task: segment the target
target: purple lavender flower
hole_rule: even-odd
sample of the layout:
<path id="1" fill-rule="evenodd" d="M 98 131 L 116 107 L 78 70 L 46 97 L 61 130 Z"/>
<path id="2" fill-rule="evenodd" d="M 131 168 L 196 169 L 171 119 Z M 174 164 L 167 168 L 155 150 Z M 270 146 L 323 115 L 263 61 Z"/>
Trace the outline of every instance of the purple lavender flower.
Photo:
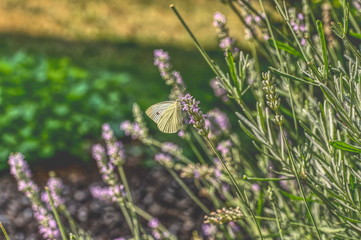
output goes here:
<path id="1" fill-rule="evenodd" d="M 214 15 L 213 20 L 213 25 L 217 30 L 217 34 L 220 42 L 219 45 L 221 49 L 226 52 L 229 50 L 236 56 L 238 54 L 239 50 L 239 49 L 235 47 L 235 43 L 234 39 L 229 36 L 229 30 L 226 25 L 227 21 L 225 16 L 221 13 L 217 11 Z"/>
<path id="2" fill-rule="evenodd" d="M 181 102 L 182 110 L 186 112 L 187 112 L 189 119 L 189 124 L 192 124 L 194 128 L 198 131 L 199 134 L 205 137 L 207 137 L 209 132 L 209 130 L 205 125 L 205 120 L 203 112 L 200 110 L 199 106 L 198 106 L 200 102 L 195 99 L 194 97 L 189 94 L 188 94 L 181 98 Z"/>
<path id="3" fill-rule="evenodd" d="M 300 42 L 301 46 L 305 46 L 306 44 L 306 39 L 304 38 L 302 38 Z"/>
<path id="4" fill-rule="evenodd" d="M 183 130 L 180 130 L 177 135 L 182 138 L 184 138 L 186 134 L 185 133 Z"/>
<path id="5" fill-rule="evenodd" d="M 161 49 L 156 49 L 154 52 L 154 64 L 159 70 L 161 77 L 163 78 L 167 85 L 172 85 L 176 84 L 181 85 L 183 84 L 183 80 L 179 72 L 172 70 L 172 66 L 170 62 L 170 58 L 168 53 L 165 51 Z"/>
<path id="6" fill-rule="evenodd" d="M 227 21 L 225 16 L 221 13 L 220 12 L 216 12 L 214 15 L 214 17 L 213 26 L 219 28 L 224 27 Z"/>
<path id="7" fill-rule="evenodd" d="M 41 205 L 33 204 L 32 208 L 34 212 L 34 216 L 37 221 L 39 224 L 39 232 L 43 237 L 45 239 L 59 239 L 60 235 L 60 232 L 57 226 L 57 224 L 53 216 L 43 207 Z"/>
<path id="8" fill-rule="evenodd" d="M 216 234 L 217 232 L 217 227 L 215 225 L 209 224 L 203 224 L 202 227 L 203 234 L 207 237 L 210 237 Z"/>
<path id="9" fill-rule="evenodd" d="M 95 159 L 98 166 L 99 171 L 101 174 L 103 181 L 110 185 L 116 184 L 115 183 L 117 179 L 116 175 L 114 171 L 115 168 L 114 165 L 107 160 L 104 147 L 103 147 L 99 144 L 94 144 L 92 148 L 92 154 L 94 159 Z"/>
<path id="10" fill-rule="evenodd" d="M 218 136 L 223 132 L 228 132 L 230 127 L 230 125 L 228 117 L 225 113 L 221 111 L 217 108 L 211 110 L 207 113 L 206 126 L 209 127 L 210 131 L 210 135 L 214 135 L 214 137 Z"/>
<path id="11" fill-rule="evenodd" d="M 109 156 L 109 160 L 113 165 L 118 166 L 125 162 L 125 155 L 124 148 L 121 142 L 117 142 L 114 136 L 114 133 L 109 124 L 103 124 L 102 129 L 103 129 L 102 134 L 102 136 L 106 144 L 107 150 L 107 155 Z"/>
<path id="12" fill-rule="evenodd" d="M 245 22 L 247 25 L 251 25 L 253 21 L 253 15 L 249 14 L 245 16 Z"/>
<path id="13" fill-rule="evenodd" d="M 233 222 L 229 222 L 228 224 L 231 228 L 233 232 L 240 232 L 241 230 L 241 229 L 237 223 Z"/>
<path id="14" fill-rule="evenodd" d="M 102 138 L 105 140 L 111 140 L 113 137 L 113 130 L 112 132 L 111 128 L 109 124 L 103 124 L 102 127 Z"/>
<path id="15" fill-rule="evenodd" d="M 159 231 L 155 230 L 152 231 L 152 237 L 153 235 L 154 239 L 161 239 L 162 237 L 161 233 Z"/>
<path id="16" fill-rule="evenodd" d="M 360 0 L 353 0 L 352 3 L 354 7 L 355 7 L 357 11 L 361 11 L 361 4 Z"/>
<path id="17" fill-rule="evenodd" d="M 152 218 L 148 223 L 148 225 L 149 227 L 155 229 L 153 228 L 157 228 L 160 224 L 159 220 L 156 218 Z"/>
<path id="18" fill-rule="evenodd" d="M 257 15 L 255 16 L 254 17 L 254 21 L 257 23 L 261 22 L 261 17 Z"/>
<path id="19" fill-rule="evenodd" d="M 119 184 L 115 185 L 107 187 L 103 187 L 95 186 L 90 188 L 90 191 L 93 197 L 100 200 L 105 201 L 110 201 L 115 203 L 124 201 L 123 200 L 123 199 L 126 195 L 125 189 L 123 185 L 122 185 Z"/>
<path id="20" fill-rule="evenodd" d="M 12 153 L 9 157 L 10 172 L 15 178 L 18 183 L 18 187 L 19 191 L 23 192 L 26 196 L 31 202 L 33 211 L 34 211 L 34 216 L 37 221 L 39 225 L 39 231 L 44 239 L 58 239 L 60 235 L 56 222 L 53 217 L 42 204 L 39 198 L 39 189 L 37 185 L 31 179 L 32 175 L 27 163 L 25 162 L 24 157 L 21 153 Z"/>
<path id="21" fill-rule="evenodd" d="M 302 13 L 298 13 L 297 16 L 298 19 L 300 20 L 304 20 L 304 15 Z"/>
<path id="22" fill-rule="evenodd" d="M 49 190 L 51 198 L 52 198 L 54 206 L 57 207 L 61 206 L 65 201 L 61 195 L 64 185 L 61 179 L 56 177 L 50 177 L 47 182 L 47 186 Z M 49 209 L 50 209 L 50 200 L 48 194 L 45 192 L 43 192 L 41 196 L 42 201 L 46 203 Z"/>
<path id="23" fill-rule="evenodd" d="M 226 157 L 230 153 L 230 149 L 232 145 L 232 142 L 230 140 L 227 140 L 220 142 L 217 147 L 217 150 L 221 153 L 222 157 Z"/>
<path id="24" fill-rule="evenodd" d="M 252 184 L 251 188 L 253 192 L 257 193 L 260 192 L 261 188 L 259 184 Z"/>
<path id="25" fill-rule="evenodd" d="M 155 161 L 164 166 L 170 168 L 172 168 L 174 164 L 170 155 L 163 153 L 159 153 L 154 156 Z"/>
<path id="26" fill-rule="evenodd" d="M 219 97 L 224 102 L 226 102 L 230 99 L 228 99 L 226 90 L 222 87 L 219 81 L 219 79 L 215 78 L 210 81 L 210 85 L 212 88 L 214 92 L 215 96 Z"/>
<path id="27" fill-rule="evenodd" d="M 15 178 L 18 184 L 18 190 L 22 192 L 27 196 L 25 197 L 31 198 L 40 191 L 37 185 L 31 180 L 32 174 L 27 163 L 24 159 L 24 156 L 20 153 L 12 153 L 9 157 L 10 172 Z"/>
<path id="28" fill-rule="evenodd" d="M 303 46 L 306 45 L 307 42 L 305 38 L 305 34 L 307 31 L 308 30 L 306 25 L 305 24 L 305 18 L 303 13 L 297 13 L 297 14 L 290 10 L 291 13 L 290 14 L 292 19 L 290 22 L 290 24 L 295 32 L 297 36 L 300 40 L 300 44 Z"/>
<path id="29" fill-rule="evenodd" d="M 120 124 L 120 129 L 124 131 L 127 136 L 131 136 L 133 140 L 134 139 L 137 139 L 142 140 L 146 138 L 146 134 L 144 130 L 144 129 L 141 128 L 138 123 L 131 123 L 128 119 Z"/>
<path id="30" fill-rule="evenodd" d="M 196 179 L 200 179 L 201 175 L 200 177 L 200 172 L 196 169 L 194 169 L 193 174 L 194 178 Z"/>
<path id="31" fill-rule="evenodd" d="M 182 151 L 181 148 L 180 148 L 175 144 L 171 142 L 164 142 L 161 146 L 161 150 L 165 153 L 172 153 L 170 154 L 178 153 Z"/>
<path id="32" fill-rule="evenodd" d="M 222 39 L 221 38 L 219 45 L 222 49 L 226 49 L 226 50 L 231 48 L 234 43 L 234 40 L 230 37 L 226 37 Z"/>

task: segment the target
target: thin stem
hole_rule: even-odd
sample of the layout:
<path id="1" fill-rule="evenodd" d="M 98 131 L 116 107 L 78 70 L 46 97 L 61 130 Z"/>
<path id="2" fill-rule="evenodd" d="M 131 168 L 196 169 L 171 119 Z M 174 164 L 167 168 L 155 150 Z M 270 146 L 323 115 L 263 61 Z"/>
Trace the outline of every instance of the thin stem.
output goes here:
<path id="1" fill-rule="evenodd" d="M 173 156 L 178 158 L 180 160 L 184 162 L 190 164 L 188 163 L 192 163 L 192 161 L 188 158 L 182 154 L 177 152 L 178 153 L 170 152 L 168 153 Z M 162 143 L 154 139 L 152 139 L 149 145 L 151 146 L 152 145 L 157 147 L 160 148 L 162 147 Z"/>
<path id="2" fill-rule="evenodd" d="M 176 15 L 179 20 L 190 36 L 194 42 L 197 48 L 206 61 L 219 78 L 223 78 L 222 74 L 219 71 L 213 62 L 213 61 L 206 52 L 200 44 L 184 20 L 179 13 L 174 4 L 171 4 L 170 7 Z"/>
<path id="3" fill-rule="evenodd" d="M 281 240 L 283 240 L 284 239 L 281 226 L 280 223 L 280 222 L 277 209 L 274 203 L 275 202 L 272 202 L 272 206 L 275 214 L 276 215 L 276 219 L 277 225 L 279 232 Z"/>
<path id="4" fill-rule="evenodd" d="M 186 192 L 195 203 L 207 214 L 211 213 L 210 212 L 210 211 L 199 199 L 188 187 L 179 177 L 174 170 L 170 168 L 166 168 L 173 177 L 177 182 Z"/>
<path id="5" fill-rule="evenodd" d="M 211 161 L 213 157 L 209 154 L 209 150 L 208 148 L 201 137 L 199 135 L 194 129 L 195 128 L 191 128 L 192 135 L 194 136 L 198 143 L 201 147 L 206 154 L 207 152 L 207 156 L 208 156 Z"/>
<path id="6" fill-rule="evenodd" d="M 245 21 L 243 17 L 234 4 L 232 0 L 228 0 L 228 4 L 233 12 L 237 15 L 238 19 L 242 22 L 243 26 L 244 26 L 250 31 L 252 36 L 256 36 L 256 34 L 253 28 L 249 27 L 249 26 Z M 268 50 L 268 49 L 264 47 L 264 46 L 257 37 L 253 38 L 255 39 L 260 47 L 264 48 L 264 51 L 263 49 L 259 49 L 259 51 L 263 53 L 263 56 L 267 58 L 269 61 L 271 55 Z"/>
<path id="7" fill-rule="evenodd" d="M 136 213 L 143 218 L 148 221 L 151 221 L 153 218 L 154 217 L 142 209 L 137 206 L 133 205 L 135 206 L 133 206 Z M 166 227 L 163 227 L 165 226 L 161 224 L 157 227 L 162 231 L 165 232 L 169 232 Z M 176 239 L 175 236 L 171 235 L 170 238 L 175 240 Z M 128 205 L 130 205 L 128 202 L 127 206 L 127 207 L 131 207 L 129 206 Z"/>
<path id="8" fill-rule="evenodd" d="M 47 186 L 45 189 L 45 190 L 48 196 L 50 205 L 51 206 L 52 212 L 56 221 L 61 234 L 63 240 L 67 240 L 67 238 L 64 227 L 61 222 L 59 216 L 59 215 L 54 205 L 53 199 Z"/>
<path id="9" fill-rule="evenodd" d="M 130 230 L 134 237 L 135 235 L 135 234 L 132 221 L 131 222 L 131 218 L 128 212 L 126 207 L 125 206 L 125 202 L 118 202 L 119 207 L 120 207 L 124 217 Z"/>
<path id="10" fill-rule="evenodd" d="M 6 240 L 10 240 L 10 239 L 9 235 L 8 235 L 6 230 L 1 222 L 0 223 L 0 227 L 4 235 Z"/>
<path id="11" fill-rule="evenodd" d="M 200 163 L 205 164 L 206 164 L 205 160 L 204 159 L 198 150 L 195 146 L 193 142 L 194 141 L 192 141 L 189 139 L 187 139 L 187 141 L 191 148 L 193 152 L 194 152 L 198 159 Z"/>
<path id="12" fill-rule="evenodd" d="M 283 72 L 287 72 L 287 70 L 284 65 L 285 61 L 282 58 L 277 45 L 271 26 L 270 21 L 269 23 L 268 17 L 265 11 L 265 9 L 263 4 L 263 0 L 259 0 L 260 5 L 262 10 L 264 14 L 267 25 L 267 27 L 269 31 L 274 45 L 276 50 L 276 54 L 279 61 L 279 63 Z M 298 126 L 297 121 L 294 104 L 293 99 L 293 95 L 292 90 L 289 79 L 284 79 L 286 82 L 288 86 L 288 92 L 290 100 L 291 110 L 292 108 L 293 121 L 296 132 L 297 136 L 298 134 Z"/>
<path id="13" fill-rule="evenodd" d="M 60 210 L 65 216 L 70 226 L 70 228 L 72 232 L 77 234 L 78 236 L 78 232 L 75 221 L 73 219 L 70 214 L 67 210 L 65 205 L 63 204 L 61 204 L 59 210 L 60 208 Z"/>
<path id="14" fill-rule="evenodd" d="M 217 151 L 215 147 L 208 137 L 206 136 L 205 138 L 208 143 L 212 149 L 215 154 L 222 164 L 231 180 L 232 184 L 235 188 L 236 189 L 236 193 L 242 204 L 244 205 L 251 215 L 253 219 L 256 224 L 259 235 L 260 238 L 263 239 L 263 237 L 261 229 L 259 223 L 255 217 L 255 215 L 249 205 L 246 197 L 240 190 L 237 184 L 235 179 L 227 166 L 223 159 Z"/>
<path id="15" fill-rule="evenodd" d="M 129 202 L 134 206 L 134 205 L 127 179 L 126 178 L 124 170 L 122 166 L 118 166 L 118 170 L 123 184 L 127 193 L 127 197 Z M 136 214 L 135 213 L 134 207 L 132 208 L 130 208 L 131 215 L 132 217 L 135 230 L 135 239 L 140 239 L 139 232 L 139 226 Z"/>
<path id="16" fill-rule="evenodd" d="M 286 147 L 289 155 L 290 161 L 292 165 L 292 169 L 296 177 L 302 196 L 302 197 L 308 213 L 315 228 L 317 233 L 318 238 L 321 240 L 321 235 L 315 220 L 313 215 L 309 207 L 308 203 L 306 199 L 305 193 L 300 179 L 299 173 L 296 167 L 295 159 L 293 157 L 293 153 L 292 155 L 291 150 L 284 133 L 282 126 L 280 126 L 280 130 L 282 138 L 282 141 L 285 142 Z"/>
<path id="17" fill-rule="evenodd" d="M 296 179 L 292 177 L 288 178 L 261 178 L 253 177 L 249 177 L 245 175 L 243 176 L 243 180 L 261 181 L 283 181 L 294 180 Z"/>

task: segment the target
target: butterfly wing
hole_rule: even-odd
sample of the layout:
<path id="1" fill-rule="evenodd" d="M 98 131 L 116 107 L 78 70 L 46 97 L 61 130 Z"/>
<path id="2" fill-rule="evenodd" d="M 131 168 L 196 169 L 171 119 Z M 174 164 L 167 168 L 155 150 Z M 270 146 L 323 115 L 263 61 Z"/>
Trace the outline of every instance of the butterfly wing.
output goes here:
<path id="1" fill-rule="evenodd" d="M 174 105 L 174 101 L 162 101 L 164 102 L 157 103 L 151 106 L 146 110 L 146 114 L 156 123 L 158 124 L 161 117 L 166 109 L 170 107 L 173 103 Z"/>
<path id="2" fill-rule="evenodd" d="M 162 132 L 167 133 L 174 133 L 178 131 L 181 128 L 182 124 L 182 114 L 179 103 L 180 102 L 176 101 L 174 103 L 165 110 L 160 118 L 158 123 L 158 127 Z"/>

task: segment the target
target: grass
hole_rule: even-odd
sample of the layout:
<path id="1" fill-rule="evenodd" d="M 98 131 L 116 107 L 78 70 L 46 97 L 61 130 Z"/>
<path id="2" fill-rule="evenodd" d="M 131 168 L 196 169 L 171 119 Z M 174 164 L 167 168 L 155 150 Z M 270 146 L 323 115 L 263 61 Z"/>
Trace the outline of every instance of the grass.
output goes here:
<path id="1" fill-rule="evenodd" d="M 150 103 L 165 99 L 167 96 L 161 87 L 161 79 L 157 70 L 153 65 L 153 50 L 157 48 L 164 48 L 170 52 L 175 68 L 180 71 L 188 86 L 189 90 L 202 88 L 205 92 L 199 99 L 206 100 L 211 98 L 211 90 L 208 83 L 213 75 L 195 48 L 191 40 L 169 8 L 169 4 L 175 1 L 149 1 L 139 0 L 135 1 L 125 0 L 120 1 L 109 0 L 99 1 L 95 0 L 89 1 L 80 0 L 75 2 L 69 0 L 52 2 L 48 0 L 2 0 L 0 6 L 0 55 L 9 55 L 21 49 L 34 54 L 54 58 L 68 56 L 76 65 L 89 69 L 105 69 L 126 72 L 132 75 L 133 81 L 121 91 L 128 95 L 130 99 L 138 102 L 143 109 Z M 222 61 L 223 55 L 218 51 L 215 30 L 212 25 L 214 11 L 220 11 L 228 13 L 230 26 L 238 30 L 231 33 L 241 40 L 243 31 L 235 16 L 231 14 L 229 8 L 218 1 L 211 2 L 205 0 L 189 1 L 175 2 L 186 19 L 190 21 L 192 30 L 197 33 L 198 38 L 216 60 Z"/>
<path id="2" fill-rule="evenodd" d="M 62 1 L 34 0 L 27 1 L 21 0 L 1 0 L 0 5 L 0 33 L 20 33 L 36 37 L 42 36 L 59 38 L 69 40 L 102 40 L 132 42 L 148 45 L 173 45 L 187 47 L 193 46 L 192 42 L 184 32 L 182 27 L 169 9 L 170 3 L 175 3 L 183 13 L 185 18 L 191 20 L 193 29 L 199 36 L 199 40 L 204 43 L 206 47 L 214 47 L 216 43 L 212 27 L 212 19 L 214 11 L 221 11 L 229 16 L 229 25 L 235 29 L 241 29 L 236 17 L 230 13 L 229 8 L 217 1 L 210 2 L 206 0 L 165 1 L 147 0 L 138 0 L 134 1 L 128 0 L 117 1 L 113 0 L 82 0 L 76 1 L 66 0 Z M 237 31 L 237 37 L 241 38 L 243 31 Z"/>

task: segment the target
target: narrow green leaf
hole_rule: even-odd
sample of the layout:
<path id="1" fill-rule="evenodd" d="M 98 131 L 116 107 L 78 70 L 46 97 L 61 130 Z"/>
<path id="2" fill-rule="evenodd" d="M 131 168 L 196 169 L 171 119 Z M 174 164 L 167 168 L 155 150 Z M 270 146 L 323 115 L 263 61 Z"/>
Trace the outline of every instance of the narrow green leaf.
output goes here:
<path id="1" fill-rule="evenodd" d="M 275 48 L 276 46 L 273 44 L 276 44 L 279 49 L 280 49 L 293 55 L 297 57 L 302 57 L 302 56 L 301 52 L 300 52 L 291 46 L 286 43 L 281 42 L 276 40 L 274 41 L 271 39 L 269 39 L 268 42 L 270 45 L 271 46 Z"/>
<path id="2" fill-rule="evenodd" d="M 301 197 L 297 196 L 285 191 L 281 190 L 282 195 L 283 195 L 288 198 L 292 200 L 298 201 L 302 201 L 304 200 L 303 197 Z M 308 202 L 312 202 L 315 200 L 312 200 L 309 198 L 305 200 Z"/>
<path id="3" fill-rule="evenodd" d="M 352 29 L 349 31 L 350 36 L 352 36 L 353 37 L 361 40 L 361 34 L 359 33 L 354 32 Z"/>
<path id="4" fill-rule="evenodd" d="M 325 34 L 324 35 L 323 25 L 321 21 L 319 20 L 316 21 L 317 26 L 317 30 L 319 35 L 322 47 L 322 53 L 324 65 L 324 77 L 327 78 L 328 78 L 329 69 L 328 62 L 328 54 L 327 50 Z"/>
<path id="5" fill-rule="evenodd" d="M 227 53 L 227 57 L 226 57 L 228 68 L 229 66 L 230 75 L 233 81 L 234 85 L 237 89 L 237 91 L 241 91 L 239 84 L 237 77 L 236 64 L 235 64 L 233 55 L 228 49 Z"/>
<path id="6" fill-rule="evenodd" d="M 335 148 L 341 150 L 356 153 L 361 153 L 361 148 L 356 146 L 351 145 L 345 142 L 336 140 L 333 140 L 329 142 L 330 145 Z"/>
<path id="7" fill-rule="evenodd" d="M 317 86 L 320 84 L 316 83 L 315 82 L 315 81 L 309 78 L 300 78 L 281 71 L 275 68 L 271 67 L 269 67 L 269 70 L 277 75 L 289 78 L 289 79 L 294 80 L 305 83 Z"/>

